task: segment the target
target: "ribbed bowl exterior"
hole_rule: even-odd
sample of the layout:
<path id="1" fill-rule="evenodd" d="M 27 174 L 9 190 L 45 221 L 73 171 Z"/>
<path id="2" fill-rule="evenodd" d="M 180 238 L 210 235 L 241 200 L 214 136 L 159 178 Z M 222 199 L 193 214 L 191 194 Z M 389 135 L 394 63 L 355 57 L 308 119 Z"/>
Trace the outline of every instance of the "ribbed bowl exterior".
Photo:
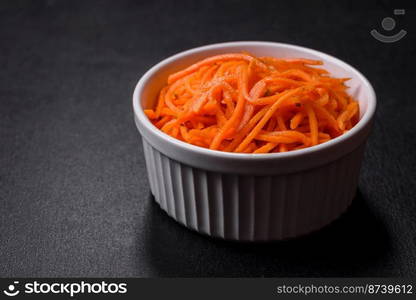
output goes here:
<path id="1" fill-rule="evenodd" d="M 151 191 L 160 207 L 176 220 L 189 228 L 208 235 L 229 240 L 250 241 L 266 241 L 287 239 L 305 234 L 321 228 L 335 219 L 348 208 L 355 194 L 364 147 L 364 143 L 351 152 L 330 163 L 297 173 L 262 176 L 250 176 L 242 174 L 232 174 L 209 171 L 193 167 L 168 157 L 153 147 L 143 137 L 143 145 Z"/>

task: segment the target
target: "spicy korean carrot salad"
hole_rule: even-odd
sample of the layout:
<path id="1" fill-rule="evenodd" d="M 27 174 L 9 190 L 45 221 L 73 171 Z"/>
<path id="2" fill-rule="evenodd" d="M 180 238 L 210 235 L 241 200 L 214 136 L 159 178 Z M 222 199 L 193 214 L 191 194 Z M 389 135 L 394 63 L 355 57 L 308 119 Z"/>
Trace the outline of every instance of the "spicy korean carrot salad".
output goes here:
<path id="1" fill-rule="evenodd" d="M 347 92 L 346 82 L 349 78 L 334 78 L 324 69 L 318 66 L 323 62 L 309 59 L 285 59 L 270 57 L 258 57 L 245 53 L 231 53 L 209 57 L 169 76 L 166 85 L 161 90 L 154 108 L 144 110 L 147 116 L 155 126 L 167 134 L 184 142 L 214 150 L 242 153 L 261 153 L 284 152 L 312 146 L 328 141 L 346 132 L 358 122 L 359 105 Z"/>

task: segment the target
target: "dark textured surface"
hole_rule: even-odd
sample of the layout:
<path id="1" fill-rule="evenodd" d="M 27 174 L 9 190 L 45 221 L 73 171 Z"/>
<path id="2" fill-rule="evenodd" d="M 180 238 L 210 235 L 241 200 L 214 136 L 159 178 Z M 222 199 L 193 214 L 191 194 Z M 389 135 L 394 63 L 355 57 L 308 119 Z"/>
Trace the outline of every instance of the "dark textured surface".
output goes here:
<path id="1" fill-rule="evenodd" d="M 416 276 L 416 142 L 415 67 L 416 43 L 415 10 L 407 9 L 405 16 L 396 17 L 397 27 L 407 29 L 408 35 L 398 43 L 384 44 L 373 39 L 368 32 L 373 28 L 381 30 L 380 19 L 391 15 L 394 7 L 384 2 L 367 3 L 356 7 L 337 1 L 303 3 L 296 1 L 245 2 L 231 1 L 224 3 L 208 1 L 183 2 L 153 1 L 1 1 L 0 9 L 0 276 L 400 276 Z M 131 95 L 136 81 L 152 65 L 171 54 L 196 46 L 229 40 L 265 40 L 287 42 L 314 48 L 339 57 L 361 70 L 375 86 L 379 102 L 374 131 L 369 141 L 357 198 L 348 212 L 332 225 L 317 233 L 297 240 L 271 244 L 250 245 L 230 243 L 208 239 L 187 230 L 168 218 L 150 198 L 140 138 L 132 120 Z"/>

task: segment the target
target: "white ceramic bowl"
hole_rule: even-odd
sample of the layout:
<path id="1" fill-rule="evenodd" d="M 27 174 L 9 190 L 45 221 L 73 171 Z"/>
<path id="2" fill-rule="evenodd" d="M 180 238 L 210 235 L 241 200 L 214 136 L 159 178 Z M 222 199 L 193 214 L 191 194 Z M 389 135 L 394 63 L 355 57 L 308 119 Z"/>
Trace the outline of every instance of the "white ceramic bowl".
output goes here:
<path id="1" fill-rule="evenodd" d="M 282 43 L 248 41 L 224 43 L 205 46 L 179 53 L 164 60 L 145 73 L 136 86 L 133 97 L 133 105 L 136 125 L 143 139 L 143 145 L 151 191 L 159 205 L 173 218 L 187 227 L 208 235 L 232 240 L 255 241 L 281 240 L 305 234 L 327 225 L 347 209 L 355 195 L 365 143 L 371 127 L 376 105 L 376 95 L 371 85 L 361 73 L 341 60 L 318 51 Z M 349 93 L 359 101 L 360 109 L 360 122 L 345 134 L 320 145 L 284 153 L 258 154 L 244 154 L 215 151 L 188 144 L 167 135 L 155 127 L 144 114 L 143 109 L 153 107 L 158 93 L 166 81 L 168 75 L 203 58 L 221 53 L 240 52 L 244 50 L 258 56 L 270 56 L 286 58 L 306 58 L 322 60 L 326 69 L 335 77 L 349 77 Z"/>

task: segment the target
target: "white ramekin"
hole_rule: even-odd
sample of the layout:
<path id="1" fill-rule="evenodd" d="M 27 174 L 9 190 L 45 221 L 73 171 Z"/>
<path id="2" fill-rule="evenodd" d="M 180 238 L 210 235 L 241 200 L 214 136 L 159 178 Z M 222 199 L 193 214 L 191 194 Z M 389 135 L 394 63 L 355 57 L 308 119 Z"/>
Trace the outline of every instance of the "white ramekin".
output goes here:
<path id="1" fill-rule="evenodd" d="M 133 105 L 136 125 L 142 137 L 146 163 L 151 191 L 159 205 L 173 218 L 189 228 L 205 234 L 230 240 L 259 241 L 279 240 L 299 236 L 318 229 L 328 224 L 346 210 L 355 195 L 365 143 L 371 128 L 376 105 L 376 95 L 371 85 L 361 73 L 341 60 L 318 51 L 282 43 L 246 41 L 216 44 L 192 49 L 167 58 L 153 67 L 142 76 L 135 89 L 133 97 Z M 165 84 L 168 75 L 212 54 L 247 51 L 257 56 L 264 56 L 306 58 L 322 60 L 326 69 L 335 77 L 349 77 L 349 91 L 360 103 L 360 121 L 347 133 L 325 143 L 309 148 L 284 153 L 262 154 L 240 154 L 215 151 L 191 145 L 170 137 L 153 126 L 144 113 L 143 108 L 152 107 L 161 88 Z"/>

